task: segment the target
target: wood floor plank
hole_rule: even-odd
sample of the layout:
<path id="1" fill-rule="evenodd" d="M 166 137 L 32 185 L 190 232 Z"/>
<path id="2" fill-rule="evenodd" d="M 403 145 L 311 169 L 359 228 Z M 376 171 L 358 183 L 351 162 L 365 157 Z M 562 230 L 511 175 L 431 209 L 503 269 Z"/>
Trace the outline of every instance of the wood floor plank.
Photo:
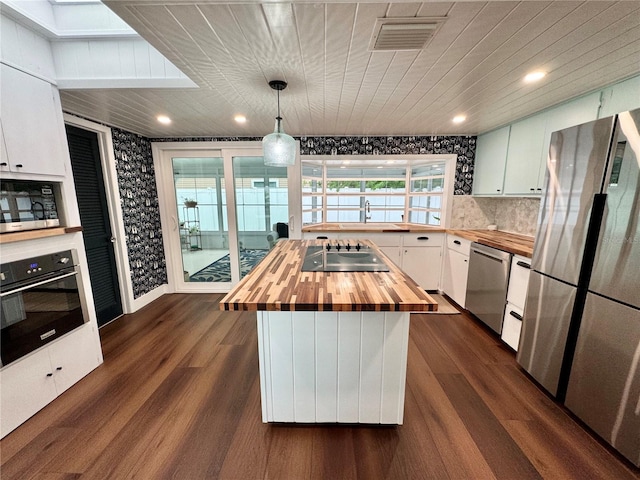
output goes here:
<path id="1" fill-rule="evenodd" d="M 526 456 L 513 440 L 477 394 L 472 387 L 461 374 L 438 374 L 437 377 L 473 439 L 497 478 L 537 479 L 542 478 Z"/>
<path id="2" fill-rule="evenodd" d="M 410 334 L 407 388 L 416 396 L 424 421 L 421 427 L 428 431 L 433 438 L 446 467 L 449 477 L 453 479 L 464 478 L 475 478 L 490 479 L 495 477 L 492 471 L 455 408 L 448 398 L 431 369 L 431 365 L 424 361 L 425 348 L 417 346 L 416 338 Z M 440 361 L 435 365 L 441 365 Z"/>
<path id="3" fill-rule="evenodd" d="M 60 453 L 67 445 L 77 430 L 72 428 L 56 427 L 52 427 L 46 429 L 37 436 L 29 443 L 29 447 L 22 450 L 20 455 L 14 455 L 8 460 L 3 459 L 2 465 L 0 469 L 1 476 L 3 480 L 21 480 L 34 477 L 41 472 L 41 470 L 47 459 L 54 457 Z"/>
<path id="4" fill-rule="evenodd" d="M 497 337 L 466 315 L 412 315 L 408 355 L 405 424 L 397 427 L 353 426 L 295 426 L 262 424 L 261 414 L 255 313 L 219 311 L 218 302 L 222 295 L 196 294 L 165 295 L 133 315 L 126 315 L 100 330 L 105 363 L 0 442 L 0 474 L 3 479 L 143 478 L 216 479 L 380 479 L 437 478 L 466 479 L 586 478 L 639 479 L 640 471 L 615 456 L 533 383 L 516 364 L 513 353 L 503 347 Z"/>

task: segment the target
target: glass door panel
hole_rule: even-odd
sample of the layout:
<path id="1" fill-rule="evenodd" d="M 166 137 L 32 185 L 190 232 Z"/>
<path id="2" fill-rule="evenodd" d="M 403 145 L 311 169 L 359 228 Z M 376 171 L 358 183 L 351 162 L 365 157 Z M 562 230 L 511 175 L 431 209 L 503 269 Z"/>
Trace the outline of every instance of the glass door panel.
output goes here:
<path id="1" fill-rule="evenodd" d="M 206 282 L 221 283 L 231 282 L 231 270 L 229 256 L 229 243 L 223 158 L 215 157 L 173 157 L 172 162 L 178 224 L 183 272 L 185 282 Z"/>
<path id="2" fill-rule="evenodd" d="M 240 269 L 240 278 L 244 277 L 275 245 L 279 238 L 288 238 L 288 223 L 289 219 L 287 167 L 279 167 L 265 166 L 263 156 L 232 156 L 234 180 L 237 234 Z"/>

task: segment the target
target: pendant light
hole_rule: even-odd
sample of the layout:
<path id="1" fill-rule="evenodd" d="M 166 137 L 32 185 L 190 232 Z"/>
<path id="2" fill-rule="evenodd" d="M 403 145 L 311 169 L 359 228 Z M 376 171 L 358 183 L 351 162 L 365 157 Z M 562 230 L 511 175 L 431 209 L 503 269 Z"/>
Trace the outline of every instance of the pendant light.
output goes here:
<path id="1" fill-rule="evenodd" d="M 271 88 L 277 91 L 278 105 L 278 113 L 276 119 L 275 128 L 274 132 L 267 135 L 263 138 L 263 150 L 264 164 L 270 166 L 285 166 L 294 165 L 296 154 L 296 147 L 295 140 L 289 135 L 285 133 L 282 127 L 282 119 L 280 115 L 280 103 L 279 99 L 280 91 L 287 87 L 287 83 L 281 80 L 273 80 L 268 83 Z"/>

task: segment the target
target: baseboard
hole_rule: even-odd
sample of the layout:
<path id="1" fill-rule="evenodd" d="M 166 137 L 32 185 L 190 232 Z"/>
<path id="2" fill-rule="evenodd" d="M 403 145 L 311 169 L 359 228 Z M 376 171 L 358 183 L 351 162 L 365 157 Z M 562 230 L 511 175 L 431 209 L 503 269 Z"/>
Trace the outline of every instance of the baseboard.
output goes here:
<path id="1" fill-rule="evenodd" d="M 145 294 L 137 298 L 132 301 L 131 306 L 132 310 L 126 313 L 134 313 L 140 309 L 144 307 L 168 292 L 168 285 L 164 284 Z"/>

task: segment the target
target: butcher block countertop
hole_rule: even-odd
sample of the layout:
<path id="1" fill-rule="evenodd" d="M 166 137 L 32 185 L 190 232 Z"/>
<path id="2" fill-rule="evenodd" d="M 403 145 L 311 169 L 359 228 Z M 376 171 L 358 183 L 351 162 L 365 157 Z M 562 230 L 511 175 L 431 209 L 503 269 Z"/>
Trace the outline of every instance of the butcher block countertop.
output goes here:
<path id="1" fill-rule="evenodd" d="M 220 310 L 273 311 L 391 311 L 412 312 L 437 310 L 437 302 L 378 250 L 378 254 L 384 257 L 389 268 L 390 272 L 302 272 L 301 269 L 307 247 L 313 245 L 325 245 L 328 240 L 280 240 L 269 254 L 230 292 L 220 302 Z M 366 244 L 377 249 L 373 243 L 367 240 L 361 240 L 361 244 Z M 347 243 L 340 240 L 329 240 L 332 245 Z"/>
<path id="2" fill-rule="evenodd" d="M 71 233 L 80 232 L 83 230 L 81 226 L 75 226 L 73 227 L 57 227 L 42 229 L 13 232 L 10 232 L 0 234 L 0 244 L 8 243 L 27 240 L 63 235 Z"/>
<path id="3" fill-rule="evenodd" d="M 531 258 L 533 253 L 534 237 L 500 231 L 478 230 L 458 230 L 448 229 L 447 233 L 451 234 L 494 248 Z"/>
<path id="4" fill-rule="evenodd" d="M 367 223 L 328 223 L 316 224 L 302 227 L 302 232 L 357 232 L 382 233 L 431 232 L 445 232 L 445 228 L 409 223 L 382 223 L 371 222 Z"/>

